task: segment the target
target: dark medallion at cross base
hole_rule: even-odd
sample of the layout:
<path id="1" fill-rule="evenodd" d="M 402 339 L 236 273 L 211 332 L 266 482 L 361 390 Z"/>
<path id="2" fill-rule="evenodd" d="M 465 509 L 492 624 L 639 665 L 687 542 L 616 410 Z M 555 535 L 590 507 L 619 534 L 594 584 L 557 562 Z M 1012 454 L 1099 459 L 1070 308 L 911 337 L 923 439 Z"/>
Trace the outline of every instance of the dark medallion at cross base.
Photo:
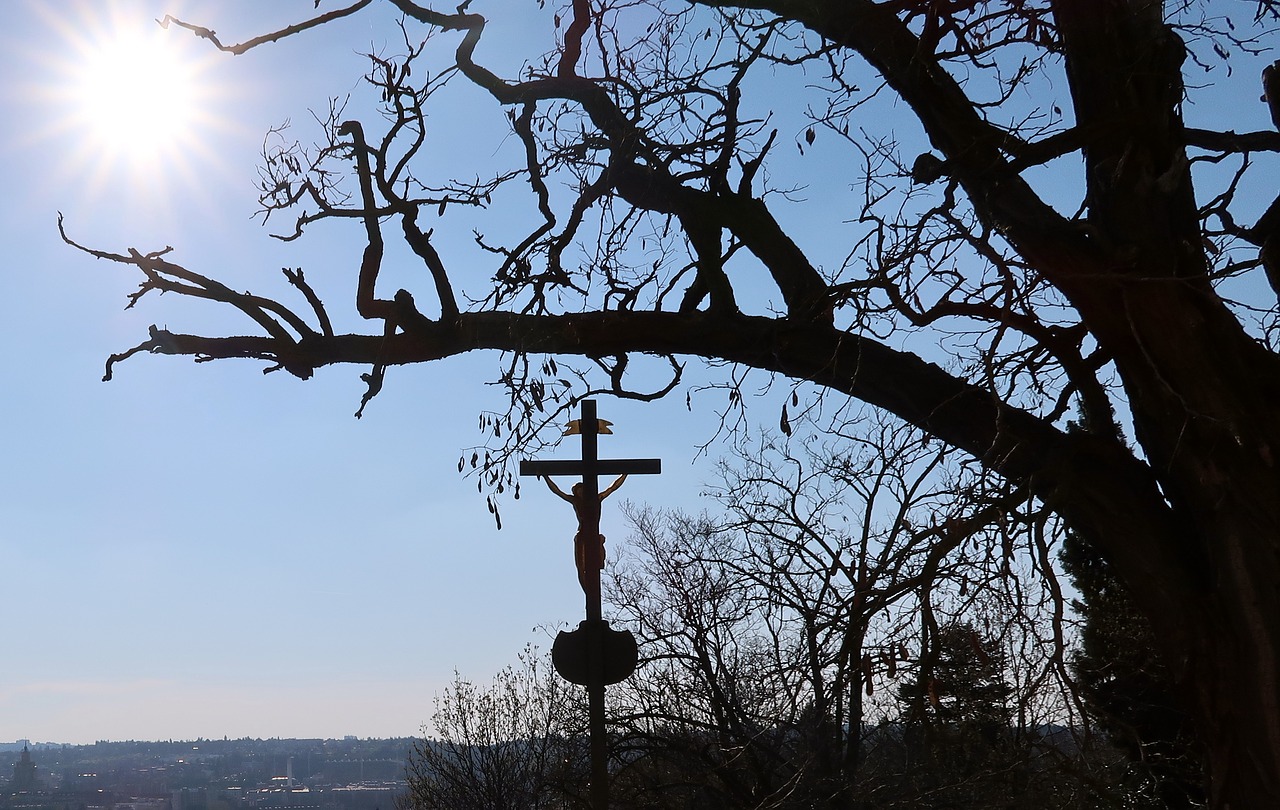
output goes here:
<path id="1" fill-rule="evenodd" d="M 608 803 L 607 745 L 604 714 L 604 687 L 626 679 L 635 669 L 637 657 L 636 643 L 630 632 L 614 630 L 603 620 L 601 600 L 601 573 L 605 563 L 605 538 L 600 532 L 601 503 L 631 474 L 657 474 L 661 472 L 660 459 L 599 459 L 597 438 L 600 433 L 610 433 L 609 424 L 598 419 L 595 400 L 582 401 L 581 419 L 571 423 L 566 435 L 581 434 L 581 460 L 525 460 L 520 465 L 520 475 L 544 477 L 553 493 L 572 505 L 578 521 L 578 528 L 574 538 L 575 564 L 586 599 L 586 618 L 575 631 L 559 633 L 552 649 L 553 662 L 558 673 L 568 681 L 588 687 L 592 770 L 591 794 L 594 810 L 606 810 Z M 566 493 L 552 482 L 552 476 L 581 475 L 581 480 Z M 600 475 L 617 475 L 617 479 L 601 493 L 599 486 Z"/>

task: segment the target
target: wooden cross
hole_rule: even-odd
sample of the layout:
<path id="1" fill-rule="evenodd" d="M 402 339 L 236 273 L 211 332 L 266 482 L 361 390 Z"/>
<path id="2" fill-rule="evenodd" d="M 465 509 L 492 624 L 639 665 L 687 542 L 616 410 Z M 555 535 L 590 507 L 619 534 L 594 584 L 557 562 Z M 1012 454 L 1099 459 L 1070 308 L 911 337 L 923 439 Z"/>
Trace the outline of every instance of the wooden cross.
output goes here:
<path id="1" fill-rule="evenodd" d="M 577 431 L 581 437 L 581 460 L 522 460 L 520 466 L 520 476 L 557 476 L 580 475 L 583 488 L 581 497 L 592 507 L 584 509 L 574 505 L 580 521 L 579 529 L 580 541 L 594 543 L 599 536 L 600 497 L 599 476 L 604 475 L 661 474 L 661 459 L 598 459 L 598 438 L 602 425 L 606 433 L 609 425 L 598 420 L 595 400 L 584 400 L 581 404 L 581 419 L 576 422 Z M 587 588 L 587 620 L 598 620 L 602 619 L 599 595 L 599 570 L 587 574 L 596 578 L 595 588 Z M 574 432 L 575 423 L 570 423 L 570 433 Z"/>
<path id="2" fill-rule="evenodd" d="M 571 423 L 569 433 L 578 432 L 581 436 L 581 460 L 523 460 L 520 465 L 520 476 L 581 476 L 581 489 L 575 488 L 574 496 L 565 498 L 573 503 L 579 522 L 575 545 L 588 544 L 599 551 L 600 557 L 590 557 L 584 569 L 581 551 L 577 552 L 580 577 L 590 577 L 582 583 L 587 597 L 586 611 L 587 621 L 580 625 L 579 631 L 586 630 L 588 640 L 589 674 L 587 680 L 591 758 L 591 800 L 594 810 L 607 810 L 609 800 L 608 783 L 608 754 L 604 707 L 605 678 L 604 673 L 605 654 L 603 640 L 607 626 L 603 621 L 600 594 L 600 569 L 603 564 L 602 538 L 599 531 L 600 501 L 599 475 L 660 474 L 661 459 L 635 459 L 601 460 L 598 456 L 598 435 L 602 432 L 608 433 L 608 423 L 598 420 L 595 400 L 584 400 L 581 405 L 581 419 Z"/>

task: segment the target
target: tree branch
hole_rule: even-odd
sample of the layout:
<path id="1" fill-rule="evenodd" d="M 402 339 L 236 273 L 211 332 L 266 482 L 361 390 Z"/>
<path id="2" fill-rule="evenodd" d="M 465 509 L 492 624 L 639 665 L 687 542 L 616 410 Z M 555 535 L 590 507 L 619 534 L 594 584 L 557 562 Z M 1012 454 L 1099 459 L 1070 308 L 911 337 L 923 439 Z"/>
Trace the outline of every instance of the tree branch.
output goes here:
<path id="1" fill-rule="evenodd" d="M 213 30 L 188 23 L 169 15 L 156 22 L 163 28 L 168 29 L 169 25 L 173 24 L 190 31 L 199 37 L 208 40 L 220 51 L 241 55 L 253 48 L 285 38 L 353 14 L 370 5 L 373 0 L 361 0 L 350 6 L 333 10 L 296 24 L 251 39 L 235 45 L 224 45 Z"/>
<path id="2" fill-rule="evenodd" d="M 552 316 L 486 312 L 461 314 L 454 324 L 428 323 L 408 334 L 309 336 L 293 345 L 267 337 L 205 337 L 155 330 L 150 350 L 155 353 L 193 356 L 200 359 L 272 357 L 290 369 L 312 369 L 336 363 L 399 365 L 432 361 L 478 349 L 556 354 L 611 355 L 633 352 L 713 357 L 778 373 L 840 391 L 887 410 L 980 459 L 989 468 L 1011 478 L 1029 481 L 1036 496 L 1087 526 L 1133 520 L 1133 537 L 1150 535 L 1155 525 L 1172 537 L 1179 534 L 1149 470 L 1113 441 L 1061 432 L 1034 415 L 1001 402 L 988 391 L 965 382 L 913 355 L 828 326 L 749 316 L 722 317 L 706 313 L 598 312 Z M 1127 504 L 1145 504 L 1124 518 L 1112 511 L 1121 492 Z M 1158 563 L 1149 559 L 1140 563 L 1145 569 Z"/>

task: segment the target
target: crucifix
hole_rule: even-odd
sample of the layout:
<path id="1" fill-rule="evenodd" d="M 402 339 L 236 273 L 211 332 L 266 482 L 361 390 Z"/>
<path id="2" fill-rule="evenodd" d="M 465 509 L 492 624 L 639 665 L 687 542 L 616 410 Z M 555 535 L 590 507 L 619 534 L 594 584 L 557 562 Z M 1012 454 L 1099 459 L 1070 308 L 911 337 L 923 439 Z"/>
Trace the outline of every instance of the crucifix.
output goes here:
<path id="1" fill-rule="evenodd" d="M 577 433 L 581 436 L 581 460 L 523 460 L 520 465 L 520 475 L 545 477 L 553 492 L 572 504 L 579 524 L 575 540 L 575 562 L 586 599 L 586 619 L 575 631 L 559 634 L 552 652 L 557 671 L 568 680 L 586 686 L 588 691 L 591 759 L 591 802 L 594 810 L 608 810 L 607 742 L 604 712 L 605 684 L 618 682 L 629 676 L 635 665 L 635 641 L 629 632 L 611 630 L 602 617 L 600 573 L 604 565 L 604 538 L 600 533 L 601 501 L 615 490 L 629 474 L 660 474 L 661 459 L 599 459 L 597 435 L 610 432 L 609 423 L 598 420 L 595 400 L 584 400 L 581 404 L 581 418 L 571 423 L 566 435 Z M 552 476 L 582 476 L 567 495 L 550 480 Z M 600 475 L 618 475 L 618 479 L 602 493 L 599 484 Z"/>

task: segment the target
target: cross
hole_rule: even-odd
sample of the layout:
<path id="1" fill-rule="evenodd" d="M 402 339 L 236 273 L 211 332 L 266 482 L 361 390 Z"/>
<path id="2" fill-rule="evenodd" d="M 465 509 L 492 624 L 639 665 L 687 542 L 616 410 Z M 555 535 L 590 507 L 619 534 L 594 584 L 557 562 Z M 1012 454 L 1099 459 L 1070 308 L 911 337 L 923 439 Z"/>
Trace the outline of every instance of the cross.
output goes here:
<path id="1" fill-rule="evenodd" d="M 599 532 L 600 502 L 599 475 L 660 474 L 661 459 L 631 459 L 601 460 L 598 456 L 598 434 L 608 431 L 608 423 L 598 420 L 595 400 L 584 400 L 581 404 L 581 417 L 575 428 L 581 436 L 581 460 L 521 460 L 520 476 L 549 476 L 581 475 L 581 490 L 576 490 L 572 499 L 579 521 L 578 535 L 574 545 L 603 543 Z M 587 639 L 589 716 L 591 759 L 591 800 L 594 810 L 608 810 L 608 756 L 604 709 L 605 677 L 605 659 L 604 638 L 608 627 L 603 620 L 600 593 L 600 568 L 604 561 L 601 555 L 598 565 L 591 563 L 578 573 L 592 579 L 583 583 L 587 596 L 586 619 L 577 632 L 585 630 Z M 634 640 L 629 643 L 634 653 Z M 569 433 L 575 432 L 572 422 Z"/>
<path id="2" fill-rule="evenodd" d="M 593 504 L 600 503 L 599 479 L 600 475 L 661 474 L 661 459 L 598 459 L 598 437 L 602 425 L 607 433 L 609 423 L 602 423 L 598 420 L 595 400 L 584 400 L 581 404 L 581 419 L 577 421 L 577 430 L 581 437 L 581 460 L 521 460 L 520 476 L 552 476 L 581 475 L 584 499 Z M 579 528 L 582 542 L 594 542 L 599 535 L 599 508 L 587 510 L 587 520 Z M 599 597 L 599 570 L 588 573 L 596 579 L 595 587 L 589 590 L 586 609 L 588 621 L 602 619 Z M 580 520 L 584 517 L 582 509 L 578 511 Z M 570 431 L 575 429 L 571 422 Z"/>

